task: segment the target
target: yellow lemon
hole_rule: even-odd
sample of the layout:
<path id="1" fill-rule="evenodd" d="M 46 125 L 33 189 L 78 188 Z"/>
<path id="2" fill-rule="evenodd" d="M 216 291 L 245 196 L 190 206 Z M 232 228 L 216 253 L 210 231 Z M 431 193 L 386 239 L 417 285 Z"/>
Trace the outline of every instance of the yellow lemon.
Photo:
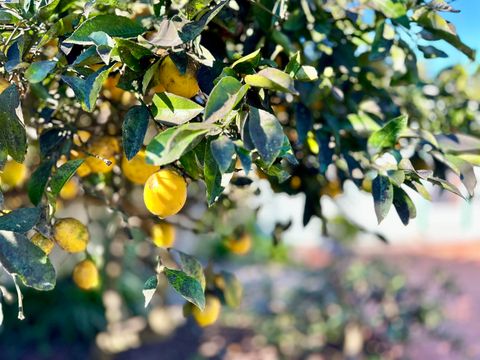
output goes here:
<path id="1" fill-rule="evenodd" d="M 143 185 L 151 175 L 159 170 L 159 167 L 146 163 L 146 154 L 145 150 L 142 150 L 129 161 L 126 157 L 123 157 L 122 162 L 122 171 L 126 178 L 135 184 L 139 184 Z"/>
<path id="2" fill-rule="evenodd" d="M 59 194 L 62 199 L 66 200 L 70 200 L 74 199 L 78 195 L 79 189 L 78 182 L 73 178 L 68 181 L 65 184 L 62 188 Z"/>
<path id="3" fill-rule="evenodd" d="M 187 66 L 186 72 L 182 75 L 173 61 L 168 56 L 163 59 L 158 72 L 156 82 L 162 84 L 166 90 L 166 91 L 183 97 L 190 98 L 196 95 L 200 91 L 196 78 L 196 74 L 192 66 Z"/>
<path id="4" fill-rule="evenodd" d="M 11 85 L 10 82 L 9 82 L 5 79 L 4 78 L 0 78 L 0 93 L 1 93 L 7 88 Z"/>
<path id="5" fill-rule="evenodd" d="M 301 187 L 302 181 L 300 177 L 296 175 L 292 177 L 290 181 L 290 185 L 292 189 L 297 190 Z"/>
<path id="6" fill-rule="evenodd" d="M 84 144 L 90 139 L 91 135 L 92 134 L 88 131 L 84 130 L 79 130 L 74 134 L 73 139 L 73 143 L 78 146 L 82 146 Z"/>
<path id="7" fill-rule="evenodd" d="M 0 176 L 2 184 L 9 185 L 7 186 L 12 187 L 21 186 L 25 180 L 27 175 L 27 169 L 25 165 L 17 162 L 13 160 L 6 161 L 6 163 Z"/>
<path id="8" fill-rule="evenodd" d="M 87 227 L 82 223 L 76 219 L 72 218 L 65 218 L 57 221 L 54 226 L 54 238 L 61 248 L 68 252 L 73 253 L 81 252 L 86 250 L 87 245 L 90 239 L 89 233 Z"/>
<path id="9" fill-rule="evenodd" d="M 36 234 L 32 236 L 31 241 L 34 245 L 38 247 L 42 250 L 44 251 L 44 253 L 48 255 L 53 249 L 55 244 L 53 240 L 44 236 L 40 233 L 36 233 Z"/>
<path id="10" fill-rule="evenodd" d="M 82 261 L 76 265 L 73 271 L 73 279 L 75 284 L 81 289 L 86 290 L 90 290 L 98 287 L 99 283 L 99 273 L 97 268 L 93 261 L 87 259 Z"/>
<path id="11" fill-rule="evenodd" d="M 163 169 L 151 175 L 146 181 L 144 189 L 144 201 L 147 208 L 150 212 L 162 218 L 168 217 L 177 213 L 182 209 L 186 201 L 187 195 L 187 185 L 184 178 L 175 171 L 167 169 Z"/>
<path id="12" fill-rule="evenodd" d="M 151 236 L 153 241 L 156 246 L 161 247 L 172 247 L 175 241 L 175 227 L 169 223 L 159 223 L 161 224 L 156 224 L 152 226 L 151 232 Z"/>
<path id="13" fill-rule="evenodd" d="M 85 161 L 78 167 L 77 172 L 77 174 L 81 177 L 85 177 L 91 174 L 92 172 L 91 168 L 89 167 Z M 71 150 L 70 154 L 72 160 L 77 159 L 83 159 L 85 158 L 84 154 L 82 154 L 75 150 Z"/>
<path id="14" fill-rule="evenodd" d="M 90 168 L 92 172 L 99 173 L 108 173 L 112 171 L 116 163 L 115 155 L 120 152 L 120 147 L 116 138 L 108 136 L 106 136 L 96 140 L 96 141 L 92 143 L 88 150 L 91 154 L 100 156 L 102 159 L 97 158 L 93 156 L 89 156 L 85 161 L 85 164 Z M 110 165 L 105 162 L 104 160 L 110 161 Z"/>
<path id="15" fill-rule="evenodd" d="M 204 327 L 211 325 L 216 322 L 220 314 L 221 308 L 221 304 L 220 300 L 216 297 L 211 295 L 207 295 L 205 307 L 204 311 L 202 311 L 197 307 L 195 306 L 192 311 L 192 314 L 199 326 Z"/>
<path id="16" fill-rule="evenodd" d="M 246 233 L 244 234 L 238 238 L 232 238 L 228 239 L 226 243 L 226 247 L 233 253 L 239 255 L 243 255 L 249 252 L 251 248 L 252 244 L 252 238 L 250 234 Z"/>
<path id="17" fill-rule="evenodd" d="M 320 195 L 325 195 L 329 196 L 333 198 L 343 193 L 340 182 L 337 180 L 333 180 L 335 181 L 329 181 L 325 186 L 321 188 L 320 193 Z"/>

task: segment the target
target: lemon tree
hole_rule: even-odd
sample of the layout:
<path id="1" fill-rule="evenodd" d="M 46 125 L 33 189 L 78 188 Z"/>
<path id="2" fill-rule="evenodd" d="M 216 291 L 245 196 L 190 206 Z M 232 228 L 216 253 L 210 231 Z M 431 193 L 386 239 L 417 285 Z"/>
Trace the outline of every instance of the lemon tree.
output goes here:
<path id="1" fill-rule="evenodd" d="M 122 230 L 129 236 L 146 227 L 156 248 L 151 255 L 155 263 L 143 289 L 147 305 L 163 278 L 196 309 L 191 310 L 201 326 L 216 320 L 223 302 L 236 307 L 242 291 L 234 275 L 207 269 L 193 256 L 171 249 L 176 236 L 172 224 L 183 226 L 180 215 L 195 205 L 204 204 L 218 221 L 225 206 L 235 207 L 235 189 L 248 188 L 254 179 L 267 179 L 274 191 L 305 195 L 303 224 L 320 217 L 327 233 L 329 224 L 322 211 L 320 198 L 340 195 L 346 181 L 371 194 L 379 223 L 394 208 L 404 225 L 416 216 L 415 204 L 405 190 L 409 188 L 428 199 L 427 182 L 468 199 L 477 183 L 472 166 L 479 165 L 480 141 L 478 137 L 478 94 L 468 80 L 468 73 L 460 67 L 445 70 L 434 80 L 427 80 L 419 73 L 418 60 L 447 56 L 435 47 L 437 39 L 448 43 L 472 60 L 476 53 L 460 39 L 442 13 L 456 10 L 440 1 L 367 0 L 314 2 L 292 0 L 226 1 L 47 1 L 21 0 L 17 3 L 0 5 L 0 179 L 0 262 L 16 284 L 47 291 L 55 287 L 56 273 L 48 255 L 54 241 L 60 251 L 74 253 L 84 259 L 74 268 L 73 279 L 83 290 L 101 285 L 102 252 L 92 261 L 89 221 L 57 216 L 63 201 L 82 199 L 100 204 L 118 217 Z M 223 234 L 223 246 L 236 254 L 247 254 L 255 244 L 251 236 L 234 231 Z M 461 187 L 447 180 L 452 173 L 460 179 Z M 277 228 L 272 236 L 276 242 L 286 226 Z M 216 232 L 200 225 L 189 230 Z"/>

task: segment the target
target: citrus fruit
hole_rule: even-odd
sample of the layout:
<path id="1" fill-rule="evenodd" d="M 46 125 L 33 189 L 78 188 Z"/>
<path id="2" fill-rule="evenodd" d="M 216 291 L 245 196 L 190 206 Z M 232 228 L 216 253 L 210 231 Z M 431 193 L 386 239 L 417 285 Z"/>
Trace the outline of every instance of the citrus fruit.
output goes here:
<path id="1" fill-rule="evenodd" d="M 70 179 L 70 180 L 66 182 L 64 186 L 62 188 L 59 194 L 62 199 L 67 200 L 71 200 L 75 198 L 78 194 L 79 190 L 78 182 L 74 179 Z"/>
<path id="2" fill-rule="evenodd" d="M 204 327 L 211 325 L 216 322 L 220 314 L 221 308 L 221 304 L 220 300 L 216 297 L 211 295 L 207 295 L 205 307 L 204 311 L 202 311 L 197 307 L 195 306 L 192 311 L 192 314 L 199 326 Z"/>
<path id="3" fill-rule="evenodd" d="M 163 169 L 151 175 L 146 181 L 144 189 L 144 201 L 147 208 L 150 212 L 162 218 L 168 217 L 177 213 L 182 209 L 186 201 L 187 195 L 187 185 L 183 177 L 176 172 L 168 169 Z"/>
<path id="4" fill-rule="evenodd" d="M 189 64 L 185 73 L 181 74 L 177 67 L 170 57 L 167 57 L 163 59 L 156 77 L 156 83 L 162 84 L 166 91 L 182 97 L 190 98 L 196 95 L 200 89 L 199 88 L 195 71 L 191 65 Z"/>
<path id="5" fill-rule="evenodd" d="M 91 135 L 92 134 L 88 131 L 84 130 L 79 130 L 74 134 L 73 139 L 73 143 L 78 146 L 82 146 L 84 144 L 90 139 Z"/>
<path id="6" fill-rule="evenodd" d="M 91 174 L 92 170 L 85 161 L 77 168 L 77 174 L 81 177 L 85 177 Z M 84 159 L 85 157 L 84 155 L 75 150 L 70 151 L 71 158 L 72 160 L 79 159 Z"/>
<path id="7" fill-rule="evenodd" d="M 4 78 L 0 78 L 0 93 L 1 93 L 7 88 L 11 85 L 10 82 L 9 82 L 5 79 Z"/>
<path id="8" fill-rule="evenodd" d="M 76 265 L 73 271 L 73 279 L 75 284 L 81 289 L 86 290 L 90 290 L 96 288 L 99 284 L 99 273 L 97 268 L 93 261 L 87 259 L 82 261 Z"/>
<path id="9" fill-rule="evenodd" d="M 11 187 L 21 186 L 25 180 L 27 175 L 27 169 L 25 165 L 17 162 L 13 160 L 6 161 L 6 163 L 0 176 L 1 180 L 1 183 Z"/>
<path id="10" fill-rule="evenodd" d="M 238 238 L 234 238 L 234 237 L 228 239 L 226 243 L 226 247 L 233 253 L 239 255 L 243 255 L 247 253 L 251 249 L 252 243 L 252 239 L 250 234 L 246 233 L 244 234 Z"/>
<path id="11" fill-rule="evenodd" d="M 103 159 L 90 156 L 85 160 L 85 164 L 90 168 L 92 172 L 99 173 L 108 173 L 112 171 L 116 163 L 115 155 L 120 152 L 120 147 L 116 138 L 108 136 L 106 136 L 98 139 L 91 144 L 88 150 L 92 155 L 97 155 Z M 107 160 L 112 163 L 109 165 L 103 160 Z"/>
<path id="12" fill-rule="evenodd" d="M 39 233 L 35 233 L 30 240 L 34 245 L 38 247 L 42 250 L 48 255 L 53 249 L 55 244 L 53 240 L 44 236 Z"/>
<path id="13" fill-rule="evenodd" d="M 161 224 L 156 224 L 152 226 L 151 232 L 151 236 L 153 241 L 156 246 L 161 247 L 172 247 L 175 241 L 175 227 L 169 223 L 159 223 Z"/>
<path id="14" fill-rule="evenodd" d="M 118 73 L 114 76 L 109 76 L 103 85 L 103 93 L 106 98 L 114 102 L 118 102 L 126 105 L 130 103 L 136 99 L 133 94 L 118 87 L 117 86 L 119 82 L 120 78 L 120 73 Z"/>
<path id="15" fill-rule="evenodd" d="M 61 248 L 70 253 L 75 253 L 85 251 L 90 238 L 88 230 L 86 226 L 82 223 L 76 219 L 72 218 L 65 218 L 57 221 L 54 226 L 54 238 Z"/>
<path id="16" fill-rule="evenodd" d="M 130 160 L 123 156 L 122 163 L 122 171 L 126 178 L 132 182 L 136 184 L 144 184 L 151 175 L 159 170 L 159 167 L 146 163 L 146 154 L 145 150 L 141 150 Z"/>

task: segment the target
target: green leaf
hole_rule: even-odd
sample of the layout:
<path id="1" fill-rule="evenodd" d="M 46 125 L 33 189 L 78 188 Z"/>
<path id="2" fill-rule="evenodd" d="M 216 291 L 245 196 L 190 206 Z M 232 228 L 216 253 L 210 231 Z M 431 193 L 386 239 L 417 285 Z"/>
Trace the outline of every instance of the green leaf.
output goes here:
<path id="1" fill-rule="evenodd" d="M 227 305 L 233 308 L 238 308 L 241 302 L 243 295 L 243 287 L 234 274 L 229 272 L 223 271 L 220 274 L 222 278 L 224 286 L 223 291 L 225 301 Z"/>
<path id="2" fill-rule="evenodd" d="M 51 192 L 54 197 L 58 195 L 63 187 L 70 179 L 75 173 L 77 169 L 81 166 L 85 159 L 74 159 L 76 160 L 71 160 L 62 165 L 53 175 L 51 179 L 49 184 L 50 186 Z"/>
<path id="3" fill-rule="evenodd" d="M 152 299 L 157 289 L 158 285 L 158 275 L 154 275 L 147 279 L 147 280 L 144 285 L 142 292 L 144 296 L 145 300 L 145 308 L 148 306 Z"/>
<path id="4" fill-rule="evenodd" d="M 0 217 L 0 231 L 8 231 L 20 233 L 24 233 L 32 229 L 37 223 L 40 217 L 41 209 L 37 207 L 33 208 L 19 208 L 1 216 Z"/>
<path id="5" fill-rule="evenodd" d="M 448 166 L 459 176 L 461 180 L 468 192 L 470 196 L 473 196 L 477 184 L 477 180 L 475 175 L 473 166 L 471 164 L 457 156 L 450 154 L 445 154 L 445 158 L 447 162 L 443 162 Z"/>
<path id="6" fill-rule="evenodd" d="M 249 85 L 242 85 L 237 79 L 227 76 L 220 79 L 211 92 L 206 105 L 204 119 L 205 122 L 216 122 L 226 118 L 229 113 L 235 108 L 245 95 L 249 88 Z"/>
<path id="7" fill-rule="evenodd" d="M 252 160 L 251 156 L 250 151 L 244 148 L 239 144 L 235 143 L 235 150 L 241 163 L 246 175 L 250 172 L 252 164 Z"/>
<path id="8" fill-rule="evenodd" d="M 153 107 L 152 111 L 155 119 L 160 121 L 165 124 L 170 125 L 179 125 L 185 123 L 194 118 L 204 110 L 203 107 L 191 100 L 171 93 L 164 92 L 162 93 L 155 94 L 153 98 Z"/>
<path id="9" fill-rule="evenodd" d="M 373 132 L 377 131 L 382 128 L 368 115 L 363 113 L 357 114 L 351 114 L 347 115 L 347 120 L 349 121 L 352 128 L 355 132 L 361 135 L 366 134 L 370 134 Z"/>
<path id="10" fill-rule="evenodd" d="M 208 11 L 203 14 L 198 21 L 189 22 L 184 25 L 179 33 L 179 37 L 180 37 L 183 43 L 185 43 L 193 40 L 200 35 L 206 26 L 222 9 L 228 2 L 228 0 L 223 0 L 217 4 Z"/>
<path id="11" fill-rule="evenodd" d="M 159 65 L 160 65 L 161 61 L 156 61 L 155 63 L 148 68 L 143 77 L 142 84 L 142 93 L 145 94 L 150 84 L 150 83 L 156 74 L 157 74 Z"/>
<path id="12" fill-rule="evenodd" d="M 140 60 L 153 55 L 151 51 L 135 42 L 127 39 L 115 38 L 115 46 L 112 51 L 112 56 L 118 56 L 121 62 L 125 63 L 128 67 L 134 71 L 141 71 L 144 69 Z"/>
<path id="13" fill-rule="evenodd" d="M 286 73 L 274 68 L 266 68 L 257 73 L 257 74 L 245 76 L 245 80 L 246 84 L 256 87 L 283 92 L 291 93 L 297 95 L 299 94 L 294 87 L 294 82 L 293 78 Z"/>
<path id="14" fill-rule="evenodd" d="M 165 267 L 164 272 L 170 285 L 184 298 L 196 306 L 202 311 L 204 310 L 205 306 L 205 295 L 201 285 L 199 281 L 192 277 L 188 275 L 182 271 L 166 268 Z"/>
<path id="15" fill-rule="evenodd" d="M 98 97 L 103 84 L 108 77 L 112 67 L 108 66 L 104 66 L 96 72 L 93 73 L 84 79 L 77 77 L 62 75 L 62 80 L 66 82 L 73 90 L 78 100 L 82 101 L 82 108 L 86 111 L 92 112 L 96 105 L 96 101 Z"/>
<path id="16" fill-rule="evenodd" d="M 418 49 L 423 53 L 424 57 L 428 59 L 441 58 L 447 58 L 448 54 L 441 50 L 433 46 L 424 46 L 418 45 Z"/>
<path id="17" fill-rule="evenodd" d="M 27 190 L 30 200 L 34 205 L 38 205 L 41 200 L 50 176 L 53 166 L 55 162 L 53 159 L 49 159 L 42 162 L 32 175 L 28 183 Z"/>
<path id="18" fill-rule="evenodd" d="M 293 55 L 291 56 L 289 62 L 285 68 L 285 72 L 289 75 L 296 80 L 303 81 L 314 81 L 318 79 L 318 73 L 316 69 L 312 66 L 305 65 L 301 65 L 301 61 L 300 52 L 298 51 Z"/>
<path id="19" fill-rule="evenodd" d="M 27 147 L 27 143 L 26 132 L 23 124 L 17 115 L 16 109 L 20 107 L 20 99 L 18 90 L 16 85 L 11 85 L 0 94 L 0 152 L 4 152 L 10 155 L 17 162 L 22 163 L 24 159 Z"/>
<path id="20" fill-rule="evenodd" d="M 268 164 L 272 164 L 279 154 L 282 148 L 284 139 L 284 135 L 282 126 L 274 115 L 264 110 L 253 107 L 250 107 L 248 123 L 248 130 L 252 141 L 263 160 Z"/>
<path id="21" fill-rule="evenodd" d="M 17 233 L 4 231 L 0 231 L 0 262 L 6 271 L 12 275 L 17 275 L 20 280 L 27 286 L 42 291 L 52 290 L 55 286 L 56 280 L 55 270 L 52 265 L 48 257 L 41 249 L 36 246 L 24 235 Z"/>
<path id="22" fill-rule="evenodd" d="M 122 136 L 124 149 L 127 159 L 130 160 L 135 156 L 142 147 L 147 130 L 150 117 L 149 109 L 144 105 L 138 105 L 130 108 L 125 115 L 122 131 Z"/>
<path id="23" fill-rule="evenodd" d="M 389 121 L 385 126 L 371 134 L 368 140 L 369 151 L 370 150 L 372 154 L 375 154 L 382 150 L 386 148 L 390 148 L 395 146 L 400 135 L 407 127 L 408 122 L 408 118 L 405 114 Z"/>
<path id="24" fill-rule="evenodd" d="M 475 51 L 464 43 L 461 40 L 456 33 L 455 29 L 442 17 L 436 12 L 431 10 L 426 7 L 422 7 L 413 14 L 413 19 L 417 21 L 418 24 L 422 26 L 437 38 L 443 39 L 444 40 L 465 54 L 470 60 L 475 61 L 476 55 Z"/>
<path id="25" fill-rule="evenodd" d="M 142 34 L 145 30 L 140 24 L 126 17 L 114 15 L 99 15 L 85 21 L 75 30 L 71 36 L 64 41 L 68 43 L 79 44 L 85 45 L 94 43 L 90 37 L 91 33 L 100 31 L 106 33 L 111 37 L 126 38 L 133 38 Z"/>
<path id="26" fill-rule="evenodd" d="M 446 180 L 442 179 L 438 177 L 432 177 L 434 176 L 427 178 L 427 181 L 431 182 L 431 183 L 442 187 L 443 189 L 455 194 L 463 198 L 464 199 L 466 199 L 464 195 L 462 193 L 458 188 L 457 186 Z"/>
<path id="27" fill-rule="evenodd" d="M 207 124 L 199 123 L 189 123 L 170 128 L 162 132 L 152 139 L 146 150 L 148 162 L 155 165 L 160 166 L 166 165 L 177 160 L 185 153 L 195 147 L 212 128 L 212 127 Z"/>
<path id="28" fill-rule="evenodd" d="M 205 148 L 204 169 L 204 179 L 206 186 L 207 198 L 207 202 L 210 207 L 213 204 L 221 194 L 224 188 L 221 186 L 222 176 L 217 163 L 212 153 L 210 144 L 207 145 L 210 145 Z"/>
<path id="29" fill-rule="evenodd" d="M 415 206 L 413 202 L 406 192 L 398 186 L 394 186 L 393 197 L 393 204 L 401 220 L 404 225 L 408 225 L 410 219 L 416 218 L 416 210 Z"/>
<path id="30" fill-rule="evenodd" d="M 378 223 L 381 223 L 388 213 L 393 202 L 393 186 L 390 181 L 388 177 L 383 175 L 378 175 L 372 182 L 372 193 L 374 201 L 375 212 L 377 217 Z"/>
<path id="31" fill-rule="evenodd" d="M 216 160 L 219 169 L 222 174 L 226 172 L 230 167 L 232 163 L 235 152 L 235 145 L 227 136 L 223 135 L 218 138 L 214 140 L 210 143 L 210 147 L 213 158 Z"/>
<path id="32" fill-rule="evenodd" d="M 206 285 L 206 281 L 204 272 L 201 263 L 194 257 L 185 253 L 175 249 L 171 249 L 170 251 L 178 254 L 179 258 L 179 263 L 180 267 L 183 272 L 197 280 L 201 285 L 202 289 L 205 290 Z"/>
<path id="33" fill-rule="evenodd" d="M 261 57 L 261 49 L 257 49 L 257 50 L 249 54 L 242 57 L 234 62 L 231 66 L 232 69 L 241 74 L 250 74 L 254 72 L 254 71 L 259 65 Z"/>
<path id="34" fill-rule="evenodd" d="M 38 83 L 44 80 L 49 73 L 54 69 L 57 63 L 56 61 L 39 61 L 31 64 L 26 71 L 25 76 L 30 83 Z"/>
<path id="35" fill-rule="evenodd" d="M 384 14 L 386 17 L 395 19 L 406 15 L 407 10 L 404 4 L 390 0 L 369 0 L 369 5 L 374 9 Z"/>

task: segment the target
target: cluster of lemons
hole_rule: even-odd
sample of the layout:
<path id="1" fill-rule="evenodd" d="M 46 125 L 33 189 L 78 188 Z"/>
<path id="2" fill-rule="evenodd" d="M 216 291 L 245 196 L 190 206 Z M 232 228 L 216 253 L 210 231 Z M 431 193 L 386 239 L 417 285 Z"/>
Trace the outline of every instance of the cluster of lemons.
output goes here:
<path id="1" fill-rule="evenodd" d="M 132 183 L 144 186 L 143 198 L 146 208 L 153 214 L 162 219 L 176 214 L 184 207 L 187 197 L 187 183 L 181 174 L 171 168 L 161 168 L 147 163 L 145 150 L 141 150 L 135 157 L 130 160 L 123 156 L 120 164 L 123 175 Z M 121 147 L 116 137 L 104 136 L 91 141 L 91 133 L 80 129 L 75 135 L 73 141 L 77 148 L 85 147 L 85 151 L 71 150 L 71 159 L 86 159 L 77 170 L 77 175 L 82 178 L 94 174 L 108 174 L 113 170 L 121 153 Z M 90 240 L 88 228 L 78 220 L 73 218 L 65 218 L 56 220 L 51 239 L 37 232 L 30 240 L 47 254 L 51 252 L 56 244 L 69 253 L 79 253 L 85 251 Z M 182 97 L 191 98 L 199 92 L 195 69 L 189 64 L 182 75 L 171 58 L 167 56 L 161 63 L 158 71 L 154 78 L 154 85 L 151 90 L 155 93 L 166 91 Z M 76 265 L 73 271 L 73 280 L 78 287 L 84 290 L 96 289 L 100 283 L 100 276 L 96 264 L 88 257 Z M 28 175 L 26 165 L 9 160 L 0 174 L 0 183 L 9 188 L 21 186 Z M 206 295 L 206 308 L 203 312 L 196 308 L 191 312 L 200 326 L 206 326 L 216 322 L 221 309 L 221 301 L 213 295 Z M 151 237 L 154 244 L 159 247 L 172 247 L 175 240 L 175 228 L 170 223 L 162 222 L 151 226 Z M 132 100 L 124 90 L 117 88 L 119 76 L 108 78 L 103 87 L 104 96 L 111 101 L 127 103 Z M 246 235 L 238 239 L 227 240 L 226 246 L 234 253 L 243 255 L 251 249 L 251 238 Z M 60 197 L 66 200 L 72 200 L 77 196 L 79 191 L 77 179 L 72 178 L 62 188 Z M 7 81 L 0 81 L 0 92 L 10 85 Z"/>

